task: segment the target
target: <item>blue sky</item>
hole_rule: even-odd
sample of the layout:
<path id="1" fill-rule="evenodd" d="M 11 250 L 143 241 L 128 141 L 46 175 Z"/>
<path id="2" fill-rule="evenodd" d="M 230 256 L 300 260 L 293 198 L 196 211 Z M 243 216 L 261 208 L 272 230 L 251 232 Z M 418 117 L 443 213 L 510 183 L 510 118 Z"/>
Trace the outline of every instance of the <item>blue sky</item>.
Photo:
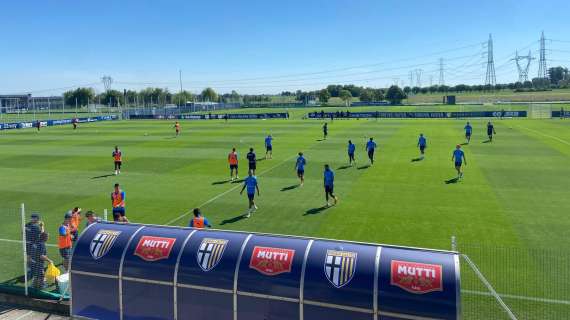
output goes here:
<path id="1" fill-rule="evenodd" d="M 275 93 L 283 90 L 314 89 L 333 83 L 383 87 L 394 83 L 408 85 L 410 71 L 422 68 L 421 83 L 425 86 L 439 81 L 438 58 L 444 58 L 446 84 L 481 83 L 485 48 L 481 45 L 492 32 L 494 40 L 496 74 L 499 82 L 515 81 L 517 77 L 516 66 L 510 61 L 516 49 L 531 49 L 537 56 L 539 33 L 544 30 L 547 38 L 561 41 L 547 41 L 549 64 L 570 65 L 570 0 L 528 1 L 479 0 L 475 1 L 445 0 L 424 1 L 389 0 L 267 1 L 106 1 L 37 0 L 33 1 L 3 1 L 0 5 L 0 38 L 2 42 L 0 54 L 0 93 L 31 92 L 35 95 L 59 94 L 66 88 L 89 84 L 102 91 L 101 77 L 108 74 L 114 78 L 113 87 L 139 89 L 148 86 L 168 87 L 171 91 L 179 91 L 178 70 L 182 70 L 184 88 L 195 92 L 209 85 L 225 93 L 235 88 L 239 93 Z M 537 63 L 532 61 L 530 76 L 536 75 Z"/>

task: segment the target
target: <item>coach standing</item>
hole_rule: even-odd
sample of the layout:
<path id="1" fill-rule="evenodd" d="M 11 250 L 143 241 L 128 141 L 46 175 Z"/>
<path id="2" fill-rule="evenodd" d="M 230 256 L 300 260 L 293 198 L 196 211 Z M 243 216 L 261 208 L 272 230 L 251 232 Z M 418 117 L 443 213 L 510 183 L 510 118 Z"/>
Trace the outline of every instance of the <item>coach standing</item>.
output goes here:
<path id="1" fill-rule="evenodd" d="M 72 246 L 72 233 L 71 220 L 72 216 L 71 213 L 66 213 L 64 217 L 64 222 L 60 226 L 58 230 L 58 246 L 60 254 L 63 259 L 63 265 L 66 271 L 69 271 L 69 260 L 71 256 Z"/>
<path id="2" fill-rule="evenodd" d="M 116 222 L 121 221 L 120 217 L 125 217 L 125 193 L 124 191 L 120 189 L 120 186 L 117 182 L 114 186 L 114 190 L 111 194 L 113 219 Z"/>

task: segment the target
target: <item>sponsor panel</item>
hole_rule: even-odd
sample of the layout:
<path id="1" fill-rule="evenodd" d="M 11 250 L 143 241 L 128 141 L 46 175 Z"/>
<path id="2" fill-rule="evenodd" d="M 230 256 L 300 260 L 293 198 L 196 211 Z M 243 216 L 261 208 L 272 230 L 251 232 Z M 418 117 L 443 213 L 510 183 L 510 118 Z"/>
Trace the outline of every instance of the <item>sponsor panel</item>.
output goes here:
<path id="1" fill-rule="evenodd" d="M 134 254 L 142 259 L 146 261 L 152 262 L 165 259 L 169 257 L 175 242 L 177 238 L 172 238 L 149 236 L 142 236 L 137 245 Z"/>
<path id="2" fill-rule="evenodd" d="M 295 254 L 295 250 L 289 249 L 267 247 L 255 246 L 251 257 L 249 267 L 265 275 L 272 276 L 278 275 L 284 273 L 291 273 L 292 263 Z"/>

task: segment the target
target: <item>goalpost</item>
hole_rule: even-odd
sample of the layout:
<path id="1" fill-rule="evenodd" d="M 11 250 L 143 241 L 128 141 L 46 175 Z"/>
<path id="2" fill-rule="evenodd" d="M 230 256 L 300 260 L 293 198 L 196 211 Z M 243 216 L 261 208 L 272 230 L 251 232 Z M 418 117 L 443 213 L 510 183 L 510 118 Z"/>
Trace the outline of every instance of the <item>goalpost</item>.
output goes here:
<path id="1" fill-rule="evenodd" d="M 551 109 L 551 105 L 549 104 L 530 104 L 529 111 L 530 114 L 529 117 L 535 119 L 550 119 L 552 116 Z"/>

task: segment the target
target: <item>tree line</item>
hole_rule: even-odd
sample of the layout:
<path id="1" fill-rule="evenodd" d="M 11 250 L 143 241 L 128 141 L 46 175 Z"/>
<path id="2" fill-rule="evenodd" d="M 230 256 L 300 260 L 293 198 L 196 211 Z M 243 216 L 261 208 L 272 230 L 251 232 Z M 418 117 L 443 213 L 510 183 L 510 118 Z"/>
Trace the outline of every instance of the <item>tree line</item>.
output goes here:
<path id="1" fill-rule="evenodd" d="M 518 92 L 543 91 L 560 88 L 570 88 L 570 73 L 568 68 L 559 66 L 549 68 L 548 73 L 549 77 L 545 79 L 535 78 L 530 81 L 491 85 L 473 85 L 459 84 L 454 86 L 440 85 L 435 85 L 423 87 L 408 87 L 400 88 L 396 85 L 389 88 L 376 88 L 359 86 L 351 84 L 347 85 L 329 85 L 325 88 L 313 91 L 283 91 L 279 95 L 283 97 L 290 97 L 297 101 L 306 103 L 317 100 L 325 105 L 332 97 L 339 98 L 349 105 L 354 97 L 364 102 L 385 101 L 398 104 L 410 95 L 425 94 L 449 94 L 479 92 L 477 93 L 507 90 Z M 167 89 L 149 87 L 139 91 L 129 90 L 120 91 L 116 90 L 110 90 L 97 94 L 93 88 L 80 88 L 63 93 L 66 105 L 73 105 L 77 104 L 83 106 L 89 103 L 95 103 L 114 107 L 128 105 L 161 106 L 169 104 L 184 105 L 190 102 L 214 102 L 251 104 L 272 102 L 273 95 L 243 95 L 233 90 L 229 93 L 220 94 L 210 87 L 203 89 L 198 95 L 187 91 L 172 93 Z"/>

